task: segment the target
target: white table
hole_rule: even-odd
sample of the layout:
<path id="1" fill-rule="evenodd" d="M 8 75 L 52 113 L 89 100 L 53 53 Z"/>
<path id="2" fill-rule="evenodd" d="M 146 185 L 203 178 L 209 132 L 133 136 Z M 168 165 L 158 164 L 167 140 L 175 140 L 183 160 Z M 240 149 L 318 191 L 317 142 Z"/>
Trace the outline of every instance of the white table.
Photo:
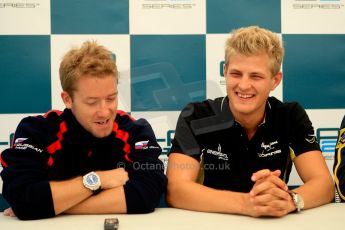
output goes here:
<path id="1" fill-rule="evenodd" d="M 197 212 L 170 208 L 158 208 L 155 212 L 150 214 L 132 215 L 63 215 L 48 219 L 29 221 L 21 221 L 16 218 L 6 217 L 0 212 L 0 230 L 24 230 L 33 229 L 38 230 L 71 229 L 75 230 L 98 229 L 103 229 L 104 218 L 117 217 L 120 223 L 119 230 L 155 230 L 170 229 L 179 230 L 188 229 L 197 230 L 201 229 L 214 230 L 224 229 L 239 230 L 274 230 L 299 230 L 316 230 L 320 229 L 335 230 L 345 229 L 345 204 L 333 204 L 335 203 L 304 211 L 297 214 L 290 214 L 282 218 L 254 218 L 245 216 L 224 214 L 208 213 Z"/>

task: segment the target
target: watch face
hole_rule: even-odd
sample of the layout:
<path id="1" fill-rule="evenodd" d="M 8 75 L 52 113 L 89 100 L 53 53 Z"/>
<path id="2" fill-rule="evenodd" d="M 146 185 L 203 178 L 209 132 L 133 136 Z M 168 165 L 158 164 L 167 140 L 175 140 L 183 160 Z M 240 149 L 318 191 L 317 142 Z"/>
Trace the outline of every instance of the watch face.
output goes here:
<path id="1" fill-rule="evenodd" d="M 83 185 L 88 189 L 89 189 L 95 194 L 101 190 L 101 182 L 99 177 L 95 172 L 91 172 L 83 176 Z"/>
<path id="2" fill-rule="evenodd" d="M 97 176 L 93 174 L 89 174 L 86 179 L 87 183 L 92 186 L 92 185 L 96 185 L 98 182 L 98 178 Z"/>

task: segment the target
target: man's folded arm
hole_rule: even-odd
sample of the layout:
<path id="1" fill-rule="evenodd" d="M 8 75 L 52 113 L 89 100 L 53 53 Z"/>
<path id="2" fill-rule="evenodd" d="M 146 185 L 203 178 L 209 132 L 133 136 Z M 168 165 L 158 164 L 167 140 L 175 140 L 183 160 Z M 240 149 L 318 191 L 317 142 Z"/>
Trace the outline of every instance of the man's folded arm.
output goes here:
<path id="1" fill-rule="evenodd" d="M 130 166 L 127 170 L 129 175 L 129 180 L 124 186 L 124 192 L 126 201 L 127 209 L 127 213 L 133 214 L 134 213 L 146 213 L 153 212 L 158 205 L 162 196 L 166 192 L 167 180 L 164 174 L 164 166 L 162 162 L 157 158 L 150 158 L 152 159 L 147 159 L 136 162 Z"/>
<path id="2" fill-rule="evenodd" d="M 249 194 L 215 189 L 202 185 L 196 182 L 198 176 L 200 165 L 198 161 L 191 157 L 180 153 L 170 153 L 169 158 L 168 169 L 167 173 L 168 179 L 167 203 L 173 207 L 199 211 L 208 212 L 230 213 L 241 214 L 248 214 L 249 200 Z"/>

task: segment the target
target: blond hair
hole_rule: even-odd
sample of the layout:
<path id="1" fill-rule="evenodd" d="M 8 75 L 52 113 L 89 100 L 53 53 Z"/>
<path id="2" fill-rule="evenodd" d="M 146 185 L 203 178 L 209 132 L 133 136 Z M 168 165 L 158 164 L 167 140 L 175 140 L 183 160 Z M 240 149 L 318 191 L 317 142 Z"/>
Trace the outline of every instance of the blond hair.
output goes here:
<path id="1" fill-rule="evenodd" d="M 252 26 L 248 27 L 245 27 L 234 30 L 230 33 L 233 34 L 227 40 L 225 46 L 225 65 L 228 65 L 232 56 L 236 54 L 239 54 L 247 56 L 267 54 L 271 62 L 270 65 L 272 76 L 275 76 L 280 70 L 284 54 L 284 50 L 282 42 L 276 34 L 268 30 L 261 28 L 257 26 Z"/>
<path id="2" fill-rule="evenodd" d="M 85 41 L 80 48 L 73 48 L 65 54 L 60 65 L 59 72 L 62 89 L 72 96 L 75 89 L 75 85 L 78 80 L 82 77 L 90 76 L 94 77 L 101 78 L 105 76 L 112 75 L 117 79 L 117 69 L 115 61 L 113 58 L 113 54 L 107 49 L 100 45 L 98 45 L 96 41 Z"/>

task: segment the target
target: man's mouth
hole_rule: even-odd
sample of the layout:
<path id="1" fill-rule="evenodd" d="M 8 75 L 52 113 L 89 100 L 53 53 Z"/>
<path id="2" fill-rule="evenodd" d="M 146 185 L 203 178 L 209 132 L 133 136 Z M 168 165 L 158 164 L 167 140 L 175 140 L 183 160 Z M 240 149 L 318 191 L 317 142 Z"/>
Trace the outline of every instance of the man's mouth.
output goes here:
<path id="1" fill-rule="evenodd" d="M 100 125 L 106 125 L 109 121 L 109 119 L 101 121 L 94 122 L 97 124 Z"/>
<path id="2" fill-rule="evenodd" d="M 241 99 L 246 99 L 254 97 L 254 94 L 248 94 L 236 93 L 238 97 L 243 98 Z"/>

